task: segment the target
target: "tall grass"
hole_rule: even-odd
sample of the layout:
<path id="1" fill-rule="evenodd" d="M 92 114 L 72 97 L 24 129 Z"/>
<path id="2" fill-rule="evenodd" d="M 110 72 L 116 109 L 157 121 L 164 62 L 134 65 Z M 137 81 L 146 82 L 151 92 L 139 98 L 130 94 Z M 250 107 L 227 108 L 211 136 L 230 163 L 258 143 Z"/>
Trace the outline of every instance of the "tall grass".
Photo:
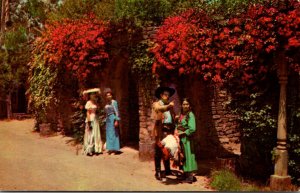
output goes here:
<path id="1" fill-rule="evenodd" d="M 238 179 L 236 175 L 231 172 L 227 170 L 222 170 L 218 171 L 214 171 L 212 174 L 212 177 L 211 186 L 219 191 L 237 191 L 241 190 L 242 185 L 240 180 Z"/>

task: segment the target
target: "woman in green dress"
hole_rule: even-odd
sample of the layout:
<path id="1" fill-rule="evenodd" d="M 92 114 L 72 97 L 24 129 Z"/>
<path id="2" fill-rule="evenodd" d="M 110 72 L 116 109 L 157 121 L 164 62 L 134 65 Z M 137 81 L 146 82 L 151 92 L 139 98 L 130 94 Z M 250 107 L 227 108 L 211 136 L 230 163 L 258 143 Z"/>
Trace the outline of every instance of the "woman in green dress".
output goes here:
<path id="1" fill-rule="evenodd" d="M 195 133 L 196 129 L 196 125 L 195 116 L 193 112 L 191 110 L 189 99 L 185 98 L 184 97 L 182 104 L 182 108 L 180 116 L 178 118 L 177 132 L 178 132 L 184 153 L 184 154 L 185 159 L 183 165 L 184 176 L 185 178 L 183 182 L 192 183 L 194 179 L 193 172 L 197 171 L 197 164 L 194 150 L 193 135 Z"/>

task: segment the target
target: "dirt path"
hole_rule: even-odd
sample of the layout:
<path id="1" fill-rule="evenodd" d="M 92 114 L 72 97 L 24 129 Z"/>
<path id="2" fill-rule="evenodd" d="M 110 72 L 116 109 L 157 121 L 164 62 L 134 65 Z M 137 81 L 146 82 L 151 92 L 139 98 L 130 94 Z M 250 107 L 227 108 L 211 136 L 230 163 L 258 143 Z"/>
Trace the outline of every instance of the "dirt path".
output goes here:
<path id="1" fill-rule="evenodd" d="M 32 133 L 33 123 L 33 119 L 20 121 L 0 121 L 0 190 L 37 190 L 41 191 L 45 190 L 62 191 L 78 191 L 82 190 L 91 191 L 193 191 L 206 191 L 207 178 L 204 176 L 197 176 L 198 181 L 193 184 L 178 184 L 176 180 L 168 179 L 169 184 L 163 184 L 154 179 L 153 162 L 140 162 L 138 159 L 138 151 L 127 147 L 122 148 L 123 153 L 120 155 L 103 155 L 91 157 L 84 156 L 80 154 L 76 155 L 76 148 L 66 143 L 70 138 L 60 136 L 46 137 L 40 137 L 38 133 Z"/>

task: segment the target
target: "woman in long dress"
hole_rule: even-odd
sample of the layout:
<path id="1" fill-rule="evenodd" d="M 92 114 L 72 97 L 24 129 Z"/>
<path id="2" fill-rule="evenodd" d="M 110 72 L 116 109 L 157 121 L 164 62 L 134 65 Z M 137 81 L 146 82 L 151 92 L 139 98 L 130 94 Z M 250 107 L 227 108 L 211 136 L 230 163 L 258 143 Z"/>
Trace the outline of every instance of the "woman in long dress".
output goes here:
<path id="1" fill-rule="evenodd" d="M 186 97 L 184 100 L 183 98 L 182 109 L 181 114 L 180 114 L 178 122 L 177 129 L 183 148 L 185 160 L 183 164 L 183 168 L 184 174 L 185 177 L 184 182 L 191 183 L 193 183 L 194 179 L 193 173 L 197 171 L 197 165 L 195 153 L 194 148 L 193 134 L 195 133 L 196 129 L 196 125 L 195 116 L 193 112 L 191 111 L 190 102 Z"/>
<path id="2" fill-rule="evenodd" d="M 86 104 L 85 108 L 87 111 L 87 116 L 85 122 L 85 130 L 84 139 L 83 154 L 86 155 L 91 156 L 94 154 L 98 155 L 102 153 L 102 144 L 101 135 L 100 131 L 99 118 L 96 112 L 98 108 L 97 101 L 97 92 L 101 92 L 100 91 L 99 89 L 91 89 L 84 92 L 89 95 L 89 99 Z"/>
<path id="3" fill-rule="evenodd" d="M 108 150 L 108 154 L 116 154 L 120 152 L 120 148 L 119 131 L 119 124 L 120 118 L 118 109 L 118 105 L 117 101 L 112 99 L 112 93 L 111 89 L 107 88 L 104 92 L 105 93 L 106 101 L 105 109 L 106 115 L 106 149 Z"/>

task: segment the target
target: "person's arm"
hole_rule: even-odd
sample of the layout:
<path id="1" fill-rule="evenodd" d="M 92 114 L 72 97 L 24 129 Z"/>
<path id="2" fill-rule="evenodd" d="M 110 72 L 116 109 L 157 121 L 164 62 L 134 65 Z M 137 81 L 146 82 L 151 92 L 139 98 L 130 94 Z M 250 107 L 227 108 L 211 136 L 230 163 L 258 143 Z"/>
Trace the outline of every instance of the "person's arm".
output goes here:
<path id="1" fill-rule="evenodd" d="M 116 100 L 114 100 L 112 104 L 114 106 L 115 114 L 116 118 L 115 116 L 115 120 L 120 121 L 119 111 L 118 108 L 118 104 Z"/>
<path id="2" fill-rule="evenodd" d="M 153 104 L 153 108 L 156 112 L 159 111 L 163 112 L 167 111 L 175 105 L 173 104 L 175 103 L 171 102 L 167 105 L 161 105 L 157 102 L 156 102 Z"/>
<path id="3" fill-rule="evenodd" d="M 191 112 L 189 114 L 188 127 L 188 128 L 189 129 L 185 130 L 185 134 L 188 136 L 189 136 L 195 132 L 196 130 L 196 123 L 194 114 Z"/>
<path id="4" fill-rule="evenodd" d="M 90 101 L 88 101 L 85 106 L 85 109 L 88 111 L 86 112 L 87 118 L 87 124 L 89 128 L 91 124 L 90 114 L 91 114 L 90 110 L 91 111 L 90 105 L 91 107 Z"/>

